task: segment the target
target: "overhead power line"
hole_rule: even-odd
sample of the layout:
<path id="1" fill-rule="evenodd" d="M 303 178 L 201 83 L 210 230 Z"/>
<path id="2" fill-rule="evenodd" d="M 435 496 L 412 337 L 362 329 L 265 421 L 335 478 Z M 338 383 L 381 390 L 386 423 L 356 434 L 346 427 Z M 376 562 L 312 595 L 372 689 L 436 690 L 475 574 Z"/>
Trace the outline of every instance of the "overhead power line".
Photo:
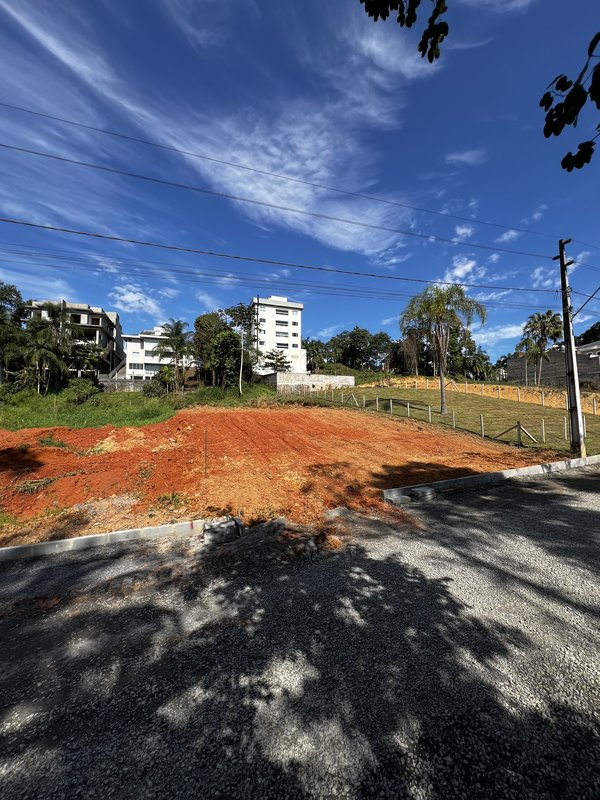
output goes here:
<path id="1" fill-rule="evenodd" d="M 0 217 L 0 223 L 15 225 L 32 229 L 62 233 L 96 239 L 116 242 L 179 252 L 183 252 L 233 260 L 238 260 L 250 263 L 257 263 L 315 271 L 358 276 L 364 278 L 377 278 L 385 280 L 432 285 L 460 285 L 465 287 L 487 289 L 499 291 L 503 290 L 551 294 L 556 294 L 557 290 L 537 288 L 500 286 L 495 284 L 464 283 L 441 280 L 431 280 L 377 273 L 364 272 L 328 266 L 310 265 L 287 261 L 246 256 L 179 245 L 173 245 L 112 235 L 36 223 L 29 221 Z"/>
<path id="2" fill-rule="evenodd" d="M 260 286 L 289 288 L 313 294 L 352 297 L 379 300 L 396 300 L 414 297 L 414 293 L 397 291 L 390 291 L 379 288 L 365 288 L 336 283 L 334 287 L 329 284 L 305 281 L 278 276 L 250 276 L 246 273 L 230 271 L 224 275 L 221 270 L 204 266 L 199 270 L 181 268 L 186 265 L 166 265 L 168 270 L 145 265 L 157 262 L 133 262 L 110 257 L 111 263 L 130 268 L 128 276 L 167 279 L 172 278 L 185 283 L 197 283 L 224 286 L 256 287 Z M 44 264 L 4 259 L 0 259 L 0 263 L 18 266 L 31 264 L 38 269 L 43 266 L 68 270 L 79 270 L 87 272 L 102 270 L 102 266 L 97 260 L 52 256 L 42 253 L 36 255 L 40 258 L 53 258 L 66 263 L 52 264 Z M 485 301 L 488 306 L 508 309 L 543 310 L 546 306 L 495 300 L 491 299 Z M 0 252 L 10 254 L 10 250 L 0 249 Z M 14 251 L 19 258 L 24 257 L 18 251 Z"/>
<path id="3" fill-rule="evenodd" d="M 549 255 L 516 250 L 458 239 L 454 239 L 381 225 L 336 216 L 254 199 L 209 189 L 203 187 L 177 182 L 88 162 L 0 142 L 0 147 L 13 152 L 40 157 L 60 162 L 157 184 L 183 190 L 271 209 L 349 225 L 431 241 L 455 245 L 460 244 L 473 248 L 544 260 L 552 260 Z"/>
<path id="4" fill-rule="evenodd" d="M 46 113 L 0 101 L 0 107 L 54 121 L 144 145 L 253 173 L 312 187 L 317 189 L 413 211 L 439 216 L 448 219 L 491 227 L 504 230 L 510 230 L 548 238 L 557 239 L 557 235 L 516 226 L 503 224 L 431 209 L 360 192 L 352 191 L 308 180 L 250 166 L 160 143 L 143 137 L 139 137 Z"/>

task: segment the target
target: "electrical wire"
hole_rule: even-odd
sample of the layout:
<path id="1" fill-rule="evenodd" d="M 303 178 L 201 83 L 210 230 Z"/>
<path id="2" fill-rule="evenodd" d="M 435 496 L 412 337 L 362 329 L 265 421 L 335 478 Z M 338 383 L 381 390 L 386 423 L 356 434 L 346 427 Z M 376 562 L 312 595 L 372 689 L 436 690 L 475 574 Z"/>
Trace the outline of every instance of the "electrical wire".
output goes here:
<path id="1" fill-rule="evenodd" d="M 148 146 L 253 173 L 312 187 L 321 190 L 340 194 L 417 212 L 439 216 L 448 219 L 523 233 L 554 239 L 559 239 L 556 235 L 531 229 L 463 216 L 392 200 L 374 195 L 339 188 L 304 179 L 262 169 L 186 150 L 147 139 L 61 117 L 0 101 L 0 107 L 54 121 Z"/>
<path id="2" fill-rule="evenodd" d="M 283 205 L 213 190 L 191 184 L 187 184 L 79 160 L 0 142 L 0 148 L 25 155 L 31 155 L 69 164 L 169 187 L 202 194 L 209 196 L 253 205 L 266 208 L 359 227 L 452 245 L 462 244 L 472 248 L 544 260 L 553 260 L 549 255 L 516 250 L 469 241 L 444 237 L 360 221 Z"/>
<path id="3" fill-rule="evenodd" d="M 10 218 L 0 217 L 0 223 L 8 224 L 33 229 L 60 233 L 160 249 L 178 252 L 182 252 L 240 261 L 330 273 L 352 275 L 361 277 L 429 285 L 457 285 L 465 287 L 484 289 L 554 294 L 557 290 L 537 288 L 500 286 L 493 284 L 466 284 L 441 280 L 431 280 L 377 273 L 364 272 L 333 267 L 310 265 L 287 261 L 246 256 L 178 245 L 167 244 L 112 235 L 48 225 Z"/>

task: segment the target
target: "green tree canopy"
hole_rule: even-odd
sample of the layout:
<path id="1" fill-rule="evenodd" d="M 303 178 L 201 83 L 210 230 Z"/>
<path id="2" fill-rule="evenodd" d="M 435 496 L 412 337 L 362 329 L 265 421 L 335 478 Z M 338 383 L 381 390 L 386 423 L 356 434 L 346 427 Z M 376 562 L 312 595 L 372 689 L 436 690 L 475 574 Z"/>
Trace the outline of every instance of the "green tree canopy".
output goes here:
<path id="1" fill-rule="evenodd" d="M 411 298 L 400 318 L 400 326 L 403 333 L 413 328 L 425 333 L 433 349 L 437 365 L 440 385 L 440 410 L 443 415 L 447 413 L 445 384 L 447 368 L 448 349 L 452 330 L 460 331 L 469 326 L 476 316 L 484 323 L 487 315 L 485 306 L 468 296 L 462 286 L 454 285 L 442 287 L 435 285 L 427 287 L 422 293 Z"/>
<path id="2" fill-rule="evenodd" d="M 561 315 L 549 310 L 543 313 L 539 312 L 531 315 L 523 327 L 523 336 L 517 347 L 517 352 L 525 352 L 527 357 L 536 362 L 536 384 L 541 385 L 542 365 L 544 360 L 548 360 L 547 350 L 550 342 L 555 343 L 562 337 L 563 329 Z"/>
<path id="3" fill-rule="evenodd" d="M 174 369 L 175 377 L 175 386 L 177 391 L 183 391 L 183 383 L 184 371 L 183 366 L 185 357 L 192 354 L 192 340 L 193 332 L 184 330 L 189 326 L 187 322 L 171 318 L 168 322 L 163 324 L 164 337 L 154 348 L 155 354 L 161 358 L 168 358 Z"/>
<path id="4" fill-rule="evenodd" d="M 282 350 L 274 349 L 267 352 L 262 359 L 262 364 L 264 368 L 272 372 L 290 372 L 291 368 L 291 363 L 286 354 Z"/>

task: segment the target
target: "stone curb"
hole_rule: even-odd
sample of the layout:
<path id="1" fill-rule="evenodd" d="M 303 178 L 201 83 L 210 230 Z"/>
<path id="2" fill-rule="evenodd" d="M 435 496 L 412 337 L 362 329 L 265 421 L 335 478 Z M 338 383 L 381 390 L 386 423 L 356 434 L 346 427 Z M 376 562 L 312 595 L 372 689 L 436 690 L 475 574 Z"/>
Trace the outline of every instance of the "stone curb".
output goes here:
<path id="1" fill-rule="evenodd" d="M 0 562 L 43 556 L 73 551 L 87 550 L 102 545 L 138 540 L 142 541 L 165 537 L 183 538 L 192 534 L 202 534 L 206 520 L 191 520 L 182 522 L 150 527 L 123 530 L 45 542 L 0 548 Z"/>
<path id="2" fill-rule="evenodd" d="M 384 501 L 402 506 L 411 500 L 417 500 L 421 489 L 428 488 L 434 492 L 468 488 L 497 483 L 513 478 L 543 475 L 589 466 L 600 464 L 600 455 L 583 458 L 572 459 L 546 463 L 527 467 L 510 469 L 496 472 L 479 474 L 429 483 L 390 489 L 383 491 Z"/>

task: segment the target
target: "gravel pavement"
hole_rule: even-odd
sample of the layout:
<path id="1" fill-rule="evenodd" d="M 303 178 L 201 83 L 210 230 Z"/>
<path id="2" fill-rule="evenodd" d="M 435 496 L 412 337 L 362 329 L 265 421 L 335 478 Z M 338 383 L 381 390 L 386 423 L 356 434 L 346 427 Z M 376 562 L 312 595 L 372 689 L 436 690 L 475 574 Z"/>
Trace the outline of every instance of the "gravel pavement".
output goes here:
<path id="1" fill-rule="evenodd" d="M 600 701 L 599 654 L 600 588 L 600 469 L 586 469 L 550 478 L 523 480 L 440 496 L 430 503 L 410 506 L 414 522 L 401 525 L 346 512 L 341 515 L 352 535 L 344 549 L 333 554 L 296 555 L 289 547 L 281 559 L 247 541 L 233 553 L 203 554 L 194 538 L 177 542 L 135 543 L 0 565 L 0 796 L 4 798 L 275 798 L 567 798 L 597 800 L 600 796 Z"/>

